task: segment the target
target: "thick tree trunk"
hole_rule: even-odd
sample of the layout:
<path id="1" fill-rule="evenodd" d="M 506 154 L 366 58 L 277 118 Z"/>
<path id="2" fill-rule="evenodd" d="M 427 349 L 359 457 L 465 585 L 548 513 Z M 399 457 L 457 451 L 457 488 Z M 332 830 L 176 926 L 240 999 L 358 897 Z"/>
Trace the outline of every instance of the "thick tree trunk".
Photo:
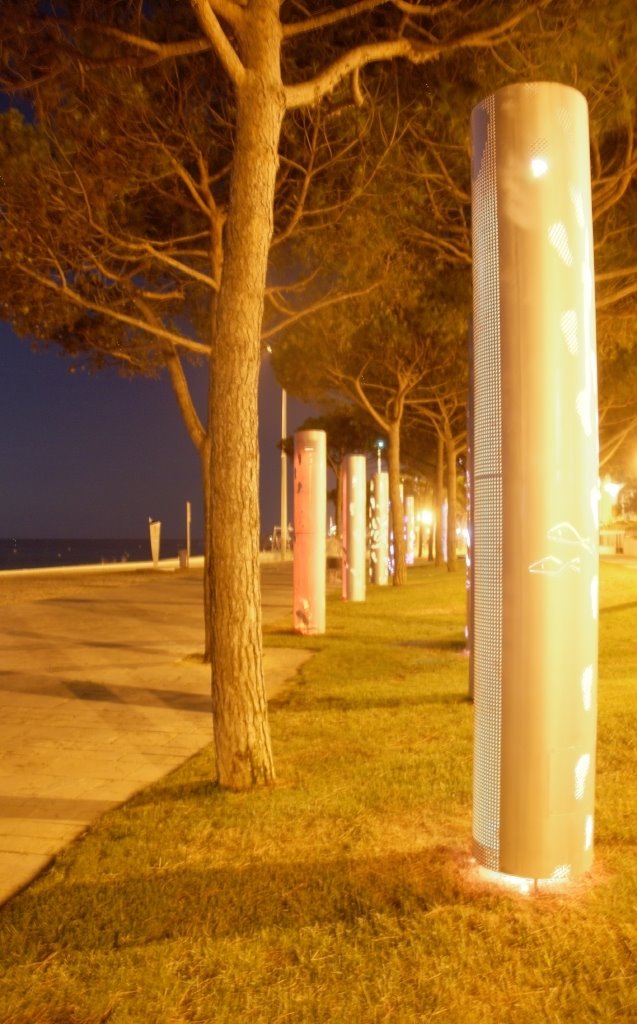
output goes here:
<path id="1" fill-rule="evenodd" d="M 211 591 L 209 583 L 210 570 L 209 537 L 209 505 L 210 497 L 209 474 L 209 460 L 210 440 L 200 420 L 194 405 L 186 377 L 180 360 L 176 353 L 172 352 L 165 357 L 170 382 L 188 434 L 198 453 L 201 467 L 203 494 L 205 553 L 205 563 L 203 587 L 204 627 L 204 640 L 203 661 L 209 663 L 211 646 L 210 631 L 210 597 Z"/>
<path id="2" fill-rule="evenodd" d="M 260 335 L 278 156 L 278 147 L 284 104 L 279 65 L 280 35 L 277 0 L 253 0 L 242 43 L 242 59 L 248 70 L 237 91 L 237 112 L 233 169 L 223 274 L 216 312 L 214 368 L 211 392 L 210 511 L 210 550 L 212 559 L 211 632 L 213 720 L 219 784 L 232 789 L 243 789 L 274 781 L 262 661 L 261 606 L 259 565 L 258 446 L 257 388 L 261 357 Z"/>
<path id="3" fill-rule="evenodd" d="M 206 664 L 211 663 L 212 633 L 212 601 L 213 583 L 212 579 L 213 565 L 210 548 L 211 530 L 211 513 L 210 509 L 211 497 L 210 472 L 210 444 L 208 439 L 203 449 L 201 459 L 203 495 L 204 535 L 205 540 L 204 551 L 203 594 L 204 620 L 204 644 L 203 659 Z"/>
<path id="4" fill-rule="evenodd" d="M 404 523 L 403 506 L 400 490 L 400 421 L 390 422 L 388 432 L 388 460 L 389 494 L 391 509 L 391 520 L 394 544 L 394 561 L 393 582 L 394 586 L 404 585 L 406 581 L 406 547 L 403 532 Z"/>
<path id="5" fill-rule="evenodd" d="M 445 445 L 447 476 L 447 499 L 448 505 L 447 514 L 448 518 L 447 535 L 447 570 L 452 572 L 457 570 L 457 541 L 456 530 L 457 508 L 457 493 L 456 446 L 455 440 L 450 430 L 445 429 Z"/>
<path id="6" fill-rule="evenodd" d="M 341 537 L 342 521 L 342 504 L 343 482 L 343 463 L 341 459 L 334 467 L 334 472 L 336 481 L 335 514 L 336 537 Z"/>
<path id="7" fill-rule="evenodd" d="M 437 433 L 436 472 L 434 501 L 435 505 L 435 565 L 439 567 L 445 564 L 445 552 L 443 548 L 444 493 L 444 438 Z"/>

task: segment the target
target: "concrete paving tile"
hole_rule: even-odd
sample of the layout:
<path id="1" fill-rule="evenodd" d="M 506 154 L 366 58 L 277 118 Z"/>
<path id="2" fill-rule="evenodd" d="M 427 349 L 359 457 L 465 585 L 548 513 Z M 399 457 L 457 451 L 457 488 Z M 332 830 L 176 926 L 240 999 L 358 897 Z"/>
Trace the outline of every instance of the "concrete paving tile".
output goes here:
<path id="1" fill-rule="evenodd" d="M 109 789 L 116 790 L 118 785 L 110 783 L 102 783 L 104 790 L 98 793 L 96 788 L 95 795 L 91 794 L 81 798 L 73 798 L 37 796 L 17 796 L 11 799 L 0 795 L 0 818 L 19 818 L 36 821 L 42 821 L 72 824 L 82 824 L 93 820 L 117 802 L 117 796 L 109 799 Z"/>
<path id="2" fill-rule="evenodd" d="M 25 836 L 17 834 L 11 836 L 5 835 L 0 835 L 0 858 L 4 859 L 3 855 L 10 854 L 34 854 L 49 858 L 59 851 L 61 842 L 67 843 L 71 837 L 70 830 L 66 829 L 53 838 L 48 838 L 36 836 Z"/>
<path id="3" fill-rule="evenodd" d="M 0 903 L 4 902 L 27 884 L 29 880 L 33 878 L 43 870 L 50 862 L 51 856 L 46 854 L 6 852 L 0 859 Z"/>
<path id="4" fill-rule="evenodd" d="M 149 761 L 134 760 L 128 759 L 118 763 L 116 773 L 108 781 L 117 782 L 120 778 L 130 784 L 136 783 L 139 788 L 154 782 L 173 767 L 165 762 L 153 763 Z"/>
<path id="5" fill-rule="evenodd" d="M 108 805 L 108 808 L 119 805 L 129 799 L 143 788 L 136 780 L 124 779 L 111 779 L 92 786 L 89 792 L 91 800 L 98 804 L 102 801 Z"/>
<path id="6" fill-rule="evenodd" d="M 126 574 L 104 572 L 100 582 L 77 573 L 77 587 L 52 598 L 52 583 L 46 600 L 4 605 L 0 637 L 0 817 L 0 903 L 47 866 L 51 854 L 73 840 L 108 810 L 122 803 L 211 743 L 210 668 L 195 660 L 202 650 L 201 576 L 163 572 L 126 586 Z M 291 563 L 269 566 L 263 592 L 264 622 L 278 619 L 291 608 Z M 269 695 L 295 672 L 300 652 L 275 652 L 265 654 L 266 685 Z"/>
<path id="7" fill-rule="evenodd" d="M 4 837 L 21 836 L 27 838 L 35 838 L 50 842 L 62 841 L 68 835 L 70 826 L 63 822 L 53 821 L 44 821 L 40 819 L 28 819 L 20 817 L 0 817 L 0 846 Z M 75 830 L 77 826 L 72 826 Z"/>
<path id="8" fill-rule="evenodd" d="M 42 796 L 47 797 L 56 795 L 67 791 L 66 779 L 53 776 L 40 770 L 39 772 L 26 774 L 17 771 L 13 774 L 6 774 L 0 777 L 0 806 L 6 797 L 23 797 Z"/>
<path id="9" fill-rule="evenodd" d="M 64 696 L 54 696 L 46 694 L 38 694 L 18 692 L 10 694 L 10 700 L 0 699 L 0 715 L 6 710 L 15 715 L 25 712 L 35 711 L 44 714 L 50 714 L 52 710 L 69 703 L 69 698 Z"/>

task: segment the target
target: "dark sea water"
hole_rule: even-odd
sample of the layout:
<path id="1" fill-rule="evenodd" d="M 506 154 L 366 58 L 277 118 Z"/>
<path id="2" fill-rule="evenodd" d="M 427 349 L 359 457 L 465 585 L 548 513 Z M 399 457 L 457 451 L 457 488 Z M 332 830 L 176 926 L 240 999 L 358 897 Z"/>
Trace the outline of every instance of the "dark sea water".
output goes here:
<path id="1" fill-rule="evenodd" d="M 130 561 L 151 561 L 149 538 L 125 539 L 33 539 L 5 538 L 0 540 L 0 571 L 12 569 L 46 568 L 60 566 L 91 565 Z M 186 546 L 184 540 L 165 539 L 161 538 L 160 558 L 176 558 L 180 549 Z M 193 539 L 190 552 L 193 556 L 203 554 L 203 541 Z"/>

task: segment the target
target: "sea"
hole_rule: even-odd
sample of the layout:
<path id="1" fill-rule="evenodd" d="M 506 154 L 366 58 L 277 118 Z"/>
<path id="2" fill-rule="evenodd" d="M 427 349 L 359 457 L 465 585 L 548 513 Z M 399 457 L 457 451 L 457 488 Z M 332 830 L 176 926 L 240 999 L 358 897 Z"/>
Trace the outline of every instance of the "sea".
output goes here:
<path id="1" fill-rule="evenodd" d="M 151 555 L 149 538 L 123 539 L 23 539 L 19 538 L 0 538 L 0 570 L 45 568 L 84 565 L 95 565 L 122 562 L 151 561 Z M 185 540 L 167 539 L 161 537 L 160 558 L 176 558 L 180 550 L 186 547 Z M 204 554 L 203 540 L 191 540 L 191 556 Z"/>

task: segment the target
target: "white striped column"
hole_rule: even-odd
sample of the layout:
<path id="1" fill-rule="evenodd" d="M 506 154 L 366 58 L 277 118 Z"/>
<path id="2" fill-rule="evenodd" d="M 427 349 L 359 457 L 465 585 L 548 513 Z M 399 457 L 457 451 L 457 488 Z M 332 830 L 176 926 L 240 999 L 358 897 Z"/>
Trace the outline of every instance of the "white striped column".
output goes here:
<path id="1" fill-rule="evenodd" d="M 382 471 L 374 474 L 371 481 L 370 494 L 370 574 L 372 582 L 377 585 L 387 585 L 389 580 L 389 484 L 388 473 Z"/>

